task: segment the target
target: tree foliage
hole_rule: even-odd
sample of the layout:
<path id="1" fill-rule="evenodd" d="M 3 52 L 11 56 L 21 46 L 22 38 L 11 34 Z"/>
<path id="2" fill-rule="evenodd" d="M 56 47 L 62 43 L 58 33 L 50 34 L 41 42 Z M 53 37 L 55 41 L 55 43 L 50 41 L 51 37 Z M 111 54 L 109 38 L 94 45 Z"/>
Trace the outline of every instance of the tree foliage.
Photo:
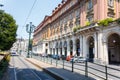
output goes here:
<path id="1" fill-rule="evenodd" d="M 12 46 L 12 45 L 16 40 L 16 35 L 17 27 L 16 22 L 10 14 L 5 13 L 5 12 L 0 10 L 0 50 L 9 50 Z"/>

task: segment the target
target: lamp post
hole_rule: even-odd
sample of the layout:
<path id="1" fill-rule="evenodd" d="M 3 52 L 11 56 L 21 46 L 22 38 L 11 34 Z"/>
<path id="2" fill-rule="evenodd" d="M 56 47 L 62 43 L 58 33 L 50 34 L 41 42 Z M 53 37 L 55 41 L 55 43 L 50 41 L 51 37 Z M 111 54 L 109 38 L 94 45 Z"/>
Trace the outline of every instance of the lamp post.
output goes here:
<path id="1" fill-rule="evenodd" d="M 0 6 L 1 8 L 5 5 L 2 4 L 0 4 Z M 3 9 L 0 9 L 1 10 Z"/>
<path id="2" fill-rule="evenodd" d="M 33 23 L 31 21 L 29 25 L 28 23 L 26 26 L 26 30 L 28 34 L 29 32 L 29 38 L 28 47 L 28 51 L 27 56 L 29 59 L 30 55 L 30 49 L 31 45 L 32 45 L 30 40 L 31 38 L 31 33 L 33 33 L 35 26 L 31 24 Z"/>
<path id="3" fill-rule="evenodd" d="M 0 3 L 0 7 L 3 7 L 5 5 L 1 4 Z"/>

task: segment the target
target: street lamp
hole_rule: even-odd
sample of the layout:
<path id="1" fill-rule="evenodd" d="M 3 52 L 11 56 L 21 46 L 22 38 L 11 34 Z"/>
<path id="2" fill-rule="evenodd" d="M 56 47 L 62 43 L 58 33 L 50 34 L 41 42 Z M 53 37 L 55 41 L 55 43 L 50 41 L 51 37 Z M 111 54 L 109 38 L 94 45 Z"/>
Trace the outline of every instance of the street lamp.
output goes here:
<path id="1" fill-rule="evenodd" d="M 26 26 L 26 30 L 28 34 L 29 32 L 29 38 L 28 47 L 28 51 L 27 56 L 29 59 L 30 55 L 29 56 L 30 53 L 30 46 L 32 45 L 30 40 L 31 38 L 31 33 L 35 32 L 34 31 L 35 26 L 31 24 L 33 23 L 31 21 L 29 25 L 28 23 Z"/>
<path id="2" fill-rule="evenodd" d="M 1 4 L 0 3 L 0 7 L 3 7 L 5 5 Z"/>
<path id="3" fill-rule="evenodd" d="M 5 5 L 1 4 L 0 3 L 0 7 L 3 7 Z M 0 10 L 1 10 L 1 9 L 0 8 Z"/>

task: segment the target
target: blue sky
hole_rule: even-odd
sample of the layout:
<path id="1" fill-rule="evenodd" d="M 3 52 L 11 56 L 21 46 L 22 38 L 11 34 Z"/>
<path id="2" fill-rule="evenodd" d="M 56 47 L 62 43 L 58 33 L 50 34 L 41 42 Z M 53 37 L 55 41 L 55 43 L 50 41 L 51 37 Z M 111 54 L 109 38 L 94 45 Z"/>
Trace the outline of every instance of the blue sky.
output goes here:
<path id="1" fill-rule="evenodd" d="M 0 4 L 1 4 L 5 5 L 1 8 L 0 9 L 5 10 L 5 12 L 6 12 L 12 15 L 14 19 L 15 19 L 18 26 L 17 35 L 18 35 L 17 38 L 22 38 L 20 37 L 27 39 L 28 37 L 28 33 L 26 33 L 26 29 L 25 25 L 28 24 L 30 23 L 28 22 L 32 22 L 35 26 L 39 25 L 40 22 L 44 19 L 45 15 L 51 15 L 52 11 L 53 10 L 54 10 L 56 6 L 60 3 L 61 3 L 62 0 L 37 0 L 30 15 L 27 20 L 26 22 L 26 19 L 33 4 L 35 0 L 0 0 Z"/>

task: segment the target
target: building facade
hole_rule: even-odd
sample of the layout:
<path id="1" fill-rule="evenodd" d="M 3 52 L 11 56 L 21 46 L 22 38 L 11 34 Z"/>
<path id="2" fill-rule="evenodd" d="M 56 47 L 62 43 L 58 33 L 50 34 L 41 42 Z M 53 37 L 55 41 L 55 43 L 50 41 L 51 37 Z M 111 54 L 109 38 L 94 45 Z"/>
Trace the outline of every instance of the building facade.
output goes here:
<path id="1" fill-rule="evenodd" d="M 105 63 L 109 64 L 110 63 L 120 63 L 120 26 L 118 23 L 114 22 L 110 23 L 112 24 L 104 25 L 99 25 L 99 22 L 107 18 L 108 19 L 118 19 L 120 16 L 120 0 L 62 0 L 62 2 L 52 11 L 52 15 L 48 16 L 45 16 L 44 20 L 40 23 L 34 32 L 33 43 L 33 50 L 35 53 L 44 54 L 55 54 L 69 56 L 69 55 L 76 56 L 82 56 L 87 58 L 91 61 Z M 107 21 L 106 24 L 108 23 Z"/>
<path id="2" fill-rule="evenodd" d="M 13 45 L 11 49 L 11 52 L 15 52 L 21 55 L 27 55 L 28 47 L 28 39 L 24 39 L 18 38 L 14 44 Z"/>

